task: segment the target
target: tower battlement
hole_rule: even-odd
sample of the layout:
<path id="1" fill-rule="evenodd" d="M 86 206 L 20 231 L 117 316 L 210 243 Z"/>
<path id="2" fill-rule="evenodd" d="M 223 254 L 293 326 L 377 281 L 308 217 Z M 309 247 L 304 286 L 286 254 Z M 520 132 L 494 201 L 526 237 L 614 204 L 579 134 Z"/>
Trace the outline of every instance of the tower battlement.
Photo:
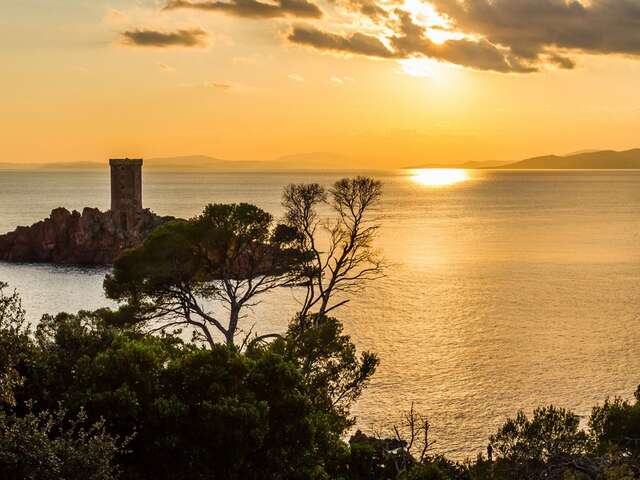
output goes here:
<path id="1" fill-rule="evenodd" d="M 133 227 L 136 223 L 137 216 L 142 209 L 142 171 L 143 159 L 109 159 L 111 178 L 111 210 L 117 215 L 122 227 L 126 230 Z"/>

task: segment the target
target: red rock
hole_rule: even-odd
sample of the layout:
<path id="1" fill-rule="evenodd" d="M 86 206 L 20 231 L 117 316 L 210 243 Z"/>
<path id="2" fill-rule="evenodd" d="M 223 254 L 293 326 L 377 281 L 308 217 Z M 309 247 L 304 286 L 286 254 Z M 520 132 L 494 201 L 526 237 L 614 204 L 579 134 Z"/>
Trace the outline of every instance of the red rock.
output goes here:
<path id="1" fill-rule="evenodd" d="M 84 208 L 81 214 L 76 211 L 70 212 L 64 208 L 56 208 L 51 212 L 50 217 L 29 227 L 19 227 L 12 232 L 0 236 L 0 261 L 33 263 L 42 262 L 89 265 L 109 265 L 125 249 L 140 244 L 155 227 L 173 218 L 159 216 L 147 209 L 139 211 L 136 215 L 135 224 L 125 230 L 120 225 L 112 211 L 103 212 L 95 208 Z"/>

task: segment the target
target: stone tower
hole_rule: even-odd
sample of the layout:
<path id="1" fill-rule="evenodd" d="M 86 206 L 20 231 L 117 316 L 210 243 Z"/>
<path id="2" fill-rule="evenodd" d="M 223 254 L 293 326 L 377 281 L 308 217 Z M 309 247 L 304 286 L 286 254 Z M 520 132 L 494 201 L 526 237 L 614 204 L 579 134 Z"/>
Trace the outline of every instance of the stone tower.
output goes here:
<path id="1" fill-rule="evenodd" d="M 111 210 L 114 212 L 116 220 L 125 231 L 133 228 L 137 223 L 138 218 L 142 208 L 142 169 L 143 159 L 110 159 L 111 183 Z"/>

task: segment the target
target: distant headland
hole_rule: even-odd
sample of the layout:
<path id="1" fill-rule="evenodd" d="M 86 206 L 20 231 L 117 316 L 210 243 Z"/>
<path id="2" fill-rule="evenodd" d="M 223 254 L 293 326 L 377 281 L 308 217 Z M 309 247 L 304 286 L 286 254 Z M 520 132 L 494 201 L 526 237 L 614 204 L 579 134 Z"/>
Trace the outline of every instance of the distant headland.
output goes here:
<path id="1" fill-rule="evenodd" d="M 347 167 L 353 164 L 353 159 L 342 155 L 326 152 L 316 152 L 303 154 L 284 156 L 271 160 L 258 161 L 250 160 L 226 160 L 204 155 L 193 155 L 145 159 L 145 169 L 155 171 L 209 171 L 239 173 L 244 172 L 299 171 L 312 171 L 379 170 L 379 167 L 370 168 L 364 163 L 360 162 L 358 167 Z M 623 151 L 605 150 L 584 151 L 561 155 L 554 154 L 534 157 L 512 162 L 498 161 L 469 161 L 457 163 L 449 163 L 430 161 L 405 166 L 404 169 L 416 169 L 431 168 L 536 170 L 587 169 L 640 169 L 640 148 Z M 106 166 L 101 162 L 56 162 L 34 164 L 0 163 L 0 170 L 80 171 L 85 170 L 103 171 Z"/>
<path id="2" fill-rule="evenodd" d="M 350 163 L 350 159 L 341 155 L 325 152 L 310 153 L 284 156 L 271 160 L 260 161 L 248 160 L 226 160 L 204 155 L 191 155 L 153 158 L 145 159 L 145 170 L 184 171 L 197 171 L 208 170 L 226 172 L 289 170 L 344 170 L 344 166 Z M 105 164 L 101 162 L 56 162 L 54 163 L 26 164 L 8 163 L 0 163 L 0 169 L 75 170 L 105 170 Z"/>
<path id="3" fill-rule="evenodd" d="M 604 150 L 598 151 L 581 152 L 565 155 L 550 155 L 534 157 L 511 163 L 487 162 L 469 162 L 461 164 L 449 165 L 428 163 L 407 167 L 411 169 L 428 168 L 452 168 L 487 169 L 534 170 L 592 169 L 640 169 L 640 148 L 623 151 Z"/>
<path id="4" fill-rule="evenodd" d="M 0 236 L 0 261 L 19 263 L 52 263 L 94 265 L 108 265 L 125 249 L 139 244 L 156 227 L 173 218 L 159 216 L 142 206 L 142 159 L 126 159 L 111 159 L 109 163 L 111 174 L 111 209 L 103 212 L 96 208 L 85 207 L 81 212 L 68 210 L 62 207 L 54 209 L 49 217 L 28 227 L 20 226 L 13 231 Z"/>

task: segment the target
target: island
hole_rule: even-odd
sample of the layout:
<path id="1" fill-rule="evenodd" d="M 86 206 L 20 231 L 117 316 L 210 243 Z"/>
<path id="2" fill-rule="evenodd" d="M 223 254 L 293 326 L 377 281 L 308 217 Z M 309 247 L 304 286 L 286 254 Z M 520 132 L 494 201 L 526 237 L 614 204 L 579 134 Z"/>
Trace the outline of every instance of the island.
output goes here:
<path id="1" fill-rule="evenodd" d="M 123 250 L 137 245 L 143 241 L 153 229 L 174 217 L 160 216 L 142 207 L 142 159 L 110 159 L 111 179 L 111 209 L 104 212 L 96 208 L 85 207 L 81 212 L 60 207 L 53 210 L 49 217 L 30 226 L 20 226 L 13 231 L 0 236 L 0 261 L 18 263 L 50 263 L 88 265 L 110 265 Z"/>

